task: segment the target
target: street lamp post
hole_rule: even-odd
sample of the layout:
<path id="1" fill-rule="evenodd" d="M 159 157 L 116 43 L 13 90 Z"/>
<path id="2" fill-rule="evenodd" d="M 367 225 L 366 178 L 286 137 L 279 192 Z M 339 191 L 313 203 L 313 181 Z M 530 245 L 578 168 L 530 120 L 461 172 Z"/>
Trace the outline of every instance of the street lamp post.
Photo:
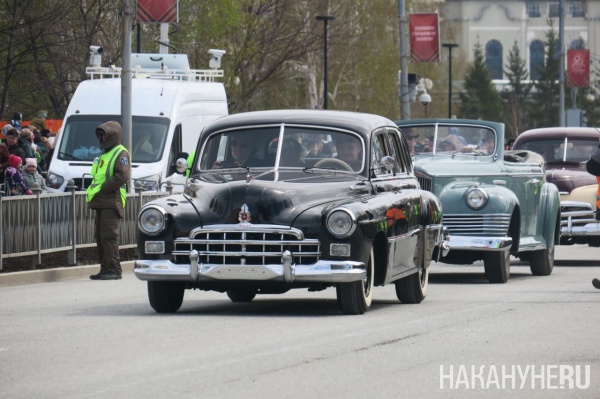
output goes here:
<path id="1" fill-rule="evenodd" d="M 452 43 L 443 43 L 442 46 L 448 49 L 449 53 L 448 54 L 448 118 L 452 118 L 452 49 L 458 47 L 458 44 Z"/>
<path id="2" fill-rule="evenodd" d="M 328 21 L 336 19 L 332 16 L 316 16 L 316 19 L 320 21 L 324 21 L 324 68 L 324 89 L 323 109 L 328 109 L 328 92 L 327 69 L 327 43 Z"/>

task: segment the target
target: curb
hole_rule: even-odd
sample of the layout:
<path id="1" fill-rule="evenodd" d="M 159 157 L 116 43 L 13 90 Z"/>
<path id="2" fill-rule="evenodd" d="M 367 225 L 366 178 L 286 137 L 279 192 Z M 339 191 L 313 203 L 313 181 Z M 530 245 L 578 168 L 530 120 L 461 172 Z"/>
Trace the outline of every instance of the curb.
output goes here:
<path id="1" fill-rule="evenodd" d="M 0 274 L 0 288 L 5 287 L 33 284 L 62 281 L 84 279 L 88 279 L 90 274 L 98 272 L 99 264 L 95 265 L 78 266 L 68 267 L 63 267 L 50 269 L 26 271 Z M 132 273 L 135 261 L 120 262 L 123 274 Z"/>

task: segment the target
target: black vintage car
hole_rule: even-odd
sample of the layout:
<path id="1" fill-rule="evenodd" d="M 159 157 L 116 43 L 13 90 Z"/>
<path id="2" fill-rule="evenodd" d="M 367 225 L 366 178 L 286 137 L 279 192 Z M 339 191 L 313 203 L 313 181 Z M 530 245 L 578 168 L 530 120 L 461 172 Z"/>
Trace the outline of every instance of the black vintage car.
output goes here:
<path id="1" fill-rule="evenodd" d="M 304 288 L 314 292 L 335 286 L 340 309 L 347 314 L 362 314 L 371 306 L 374 287 L 394 282 L 398 299 L 407 303 L 419 303 L 425 298 L 428 286 L 428 265 L 447 250 L 440 203 L 436 196 L 421 189 L 414 175 L 406 141 L 394 123 L 380 116 L 350 112 L 311 110 L 278 110 L 236 114 L 217 119 L 203 130 L 184 192 L 150 202 L 140 210 L 138 244 L 140 259 L 135 264 L 135 276 L 147 282 L 150 304 L 158 312 L 175 312 L 180 308 L 186 288 L 225 292 L 233 302 L 249 302 L 258 294 L 283 293 L 294 288 Z"/>

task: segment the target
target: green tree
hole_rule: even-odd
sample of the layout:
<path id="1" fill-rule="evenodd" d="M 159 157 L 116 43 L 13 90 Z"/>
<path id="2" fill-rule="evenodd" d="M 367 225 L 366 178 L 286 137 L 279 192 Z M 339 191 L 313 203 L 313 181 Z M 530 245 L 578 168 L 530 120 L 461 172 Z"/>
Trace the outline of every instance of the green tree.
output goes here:
<path id="1" fill-rule="evenodd" d="M 506 66 L 505 73 L 508 78 L 509 84 L 509 88 L 501 94 L 504 104 L 504 111 L 506 127 L 506 139 L 517 137 L 519 133 L 529 128 L 526 112 L 526 105 L 531 92 L 532 84 L 527 82 L 528 76 L 525 60 L 521 58 L 519 49 L 516 40 L 512 48 L 509 53 L 508 62 Z"/>
<path id="2" fill-rule="evenodd" d="M 545 34 L 546 39 L 544 43 L 544 65 L 539 72 L 539 79 L 535 81 L 531 96 L 532 100 L 529 104 L 527 112 L 528 113 L 530 122 L 533 128 L 558 126 L 559 122 L 559 81 L 560 59 L 560 52 L 557 34 L 552 25 L 552 21 L 548 22 L 550 28 Z"/>
<path id="3" fill-rule="evenodd" d="M 503 121 L 502 114 L 503 109 L 502 102 L 500 95 L 493 85 L 490 72 L 486 65 L 481 45 L 478 42 L 474 47 L 474 61 L 467 69 L 463 90 L 459 95 L 461 101 L 460 112 L 461 118 L 482 119 L 494 121 Z"/>

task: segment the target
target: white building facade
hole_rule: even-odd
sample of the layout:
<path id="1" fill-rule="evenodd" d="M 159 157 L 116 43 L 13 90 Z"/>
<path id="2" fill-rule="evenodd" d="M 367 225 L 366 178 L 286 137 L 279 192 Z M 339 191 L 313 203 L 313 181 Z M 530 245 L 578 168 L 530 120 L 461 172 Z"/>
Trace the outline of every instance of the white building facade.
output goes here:
<path id="1" fill-rule="evenodd" d="M 503 0 L 446 0 L 440 7 L 442 42 L 451 42 L 459 44 L 455 60 L 473 61 L 473 51 L 476 44 L 480 44 L 493 79 L 506 79 L 505 71 L 509 54 L 516 41 L 521 57 L 525 60 L 530 79 L 536 79 L 538 72 L 537 66 L 544 63 L 544 44 L 549 26 L 547 20 L 551 19 L 558 39 L 559 29 L 559 1 Z M 564 0 L 564 51 L 570 48 L 585 48 L 590 50 L 591 59 L 590 76 L 592 83 L 597 81 L 596 72 L 600 58 L 600 0 L 584 0 L 576 1 Z"/>

